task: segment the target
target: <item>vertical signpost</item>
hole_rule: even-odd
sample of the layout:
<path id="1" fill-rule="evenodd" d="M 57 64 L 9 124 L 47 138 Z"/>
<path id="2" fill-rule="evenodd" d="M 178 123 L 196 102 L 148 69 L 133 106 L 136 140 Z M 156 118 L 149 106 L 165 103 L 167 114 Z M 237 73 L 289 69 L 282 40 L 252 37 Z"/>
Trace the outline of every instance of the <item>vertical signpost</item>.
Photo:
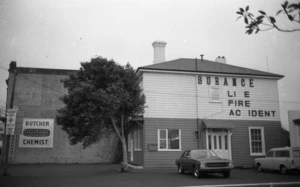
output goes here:
<path id="1" fill-rule="evenodd" d="M 15 130 L 17 108 L 12 108 L 14 109 L 7 109 L 4 113 L 7 115 L 1 115 L 1 121 L 3 121 L 4 125 L 4 131 L 3 146 L 2 163 L 4 169 L 2 175 L 4 176 L 8 176 L 7 170 L 8 166 L 8 164 L 9 140 L 8 135 L 13 135 Z M 3 113 L 2 111 L 1 113 Z"/>

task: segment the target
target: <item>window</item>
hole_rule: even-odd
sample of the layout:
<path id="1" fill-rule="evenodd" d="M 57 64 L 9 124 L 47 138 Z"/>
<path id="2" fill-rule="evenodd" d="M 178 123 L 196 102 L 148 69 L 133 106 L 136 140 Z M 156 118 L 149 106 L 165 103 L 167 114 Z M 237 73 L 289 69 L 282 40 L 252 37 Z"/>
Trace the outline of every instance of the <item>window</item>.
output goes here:
<path id="1" fill-rule="evenodd" d="M 211 135 L 208 135 L 208 145 L 210 151 L 212 148 L 212 144 Z"/>
<path id="2" fill-rule="evenodd" d="M 271 152 L 268 152 L 267 157 L 273 157 L 274 156 L 274 152 L 273 151 L 269 151 Z"/>
<path id="3" fill-rule="evenodd" d="M 132 133 L 129 133 L 128 136 L 128 150 L 129 152 L 132 151 Z"/>
<path id="4" fill-rule="evenodd" d="M 224 136 L 225 140 L 225 150 L 228 150 L 228 136 L 226 135 Z"/>
<path id="5" fill-rule="evenodd" d="M 134 150 L 137 151 L 141 151 L 142 149 L 142 134 L 141 129 L 139 129 L 135 131 L 134 134 Z"/>
<path id="6" fill-rule="evenodd" d="M 300 151 L 298 150 L 293 150 L 293 157 L 300 157 Z"/>
<path id="7" fill-rule="evenodd" d="M 276 151 L 275 153 L 275 157 L 290 157 L 289 151 Z"/>
<path id="8" fill-rule="evenodd" d="M 181 130 L 179 129 L 158 129 L 158 150 L 161 151 L 180 151 L 181 149 Z"/>
<path id="9" fill-rule="evenodd" d="M 211 86 L 209 90 L 210 90 L 210 102 L 220 102 L 220 88 L 216 86 Z"/>
<path id="10" fill-rule="evenodd" d="M 262 127 L 249 127 L 249 137 L 250 151 L 250 155 L 253 156 L 261 155 L 265 155 L 265 150 L 264 133 L 264 128 Z"/>
<path id="11" fill-rule="evenodd" d="M 214 140 L 214 149 L 217 149 L 217 136 L 213 136 Z"/>

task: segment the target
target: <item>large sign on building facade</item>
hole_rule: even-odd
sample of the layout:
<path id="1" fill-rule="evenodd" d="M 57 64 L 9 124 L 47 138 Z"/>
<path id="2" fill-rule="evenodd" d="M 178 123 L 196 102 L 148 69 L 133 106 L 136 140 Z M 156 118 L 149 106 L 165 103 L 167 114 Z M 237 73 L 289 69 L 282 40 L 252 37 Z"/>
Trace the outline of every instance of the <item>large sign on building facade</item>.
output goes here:
<path id="1" fill-rule="evenodd" d="M 23 121 L 22 134 L 20 135 L 20 139 L 19 146 L 25 148 L 53 148 L 54 119 L 50 119 L 30 118 L 24 118 Z"/>
<path id="2" fill-rule="evenodd" d="M 218 102 L 222 108 L 215 107 L 223 117 L 233 119 L 275 119 L 279 117 L 279 108 L 277 88 L 276 81 L 269 79 L 261 79 L 237 77 L 224 77 L 204 75 L 198 75 L 198 80 L 197 80 L 199 88 L 200 96 L 206 96 L 211 106 L 218 106 Z M 203 90 L 208 90 L 204 94 Z"/>

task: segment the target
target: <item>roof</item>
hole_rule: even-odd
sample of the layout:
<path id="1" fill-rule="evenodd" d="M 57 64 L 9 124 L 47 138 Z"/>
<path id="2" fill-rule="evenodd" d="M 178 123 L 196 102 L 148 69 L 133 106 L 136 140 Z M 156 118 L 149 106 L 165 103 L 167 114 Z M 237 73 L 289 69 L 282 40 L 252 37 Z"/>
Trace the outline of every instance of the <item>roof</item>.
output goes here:
<path id="1" fill-rule="evenodd" d="M 160 71 L 165 71 L 186 72 L 208 73 L 215 74 L 225 74 L 244 75 L 257 76 L 272 77 L 280 79 L 280 78 L 285 77 L 284 76 L 277 74 L 261 71 L 232 65 L 206 60 L 200 60 L 198 59 L 196 64 L 196 59 L 181 58 L 179 59 L 173 60 L 155 64 L 150 65 L 141 67 L 139 67 L 137 71 L 153 70 Z"/>
<path id="2" fill-rule="evenodd" d="M 42 68 L 38 68 L 22 67 L 17 67 L 16 69 L 18 74 L 40 74 L 57 75 L 66 75 L 75 74 L 79 71 L 77 70 L 61 69 L 54 69 Z"/>

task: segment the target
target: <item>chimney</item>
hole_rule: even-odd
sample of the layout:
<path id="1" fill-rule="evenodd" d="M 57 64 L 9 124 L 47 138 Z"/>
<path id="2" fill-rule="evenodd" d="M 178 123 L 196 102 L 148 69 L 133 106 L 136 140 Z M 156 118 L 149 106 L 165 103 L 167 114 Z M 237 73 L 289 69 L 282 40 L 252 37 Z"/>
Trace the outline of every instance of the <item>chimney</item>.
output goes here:
<path id="1" fill-rule="evenodd" d="M 224 56 L 220 57 L 222 56 L 218 56 L 215 61 L 216 62 L 222 63 L 226 64 L 226 58 Z"/>
<path id="2" fill-rule="evenodd" d="M 152 45 L 154 49 L 154 59 L 153 63 L 155 64 L 158 63 L 165 62 L 165 47 L 167 43 L 163 41 L 154 41 L 152 44 Z"/>

